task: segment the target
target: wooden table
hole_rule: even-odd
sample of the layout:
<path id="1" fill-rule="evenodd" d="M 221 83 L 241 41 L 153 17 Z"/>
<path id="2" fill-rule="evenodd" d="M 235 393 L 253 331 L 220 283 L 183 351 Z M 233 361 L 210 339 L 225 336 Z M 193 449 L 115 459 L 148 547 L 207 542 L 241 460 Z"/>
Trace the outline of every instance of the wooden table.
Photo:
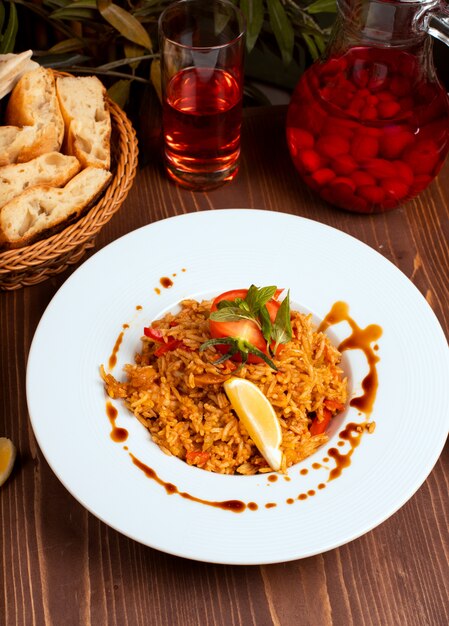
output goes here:
<path id="1" fill-rule="evenodd" d="M 0 593 L 0 625 L 101 626 L 168 625 L 197 626 L 331 626 L 443 626 L 449 623 L 449 478 L 449 451 L 447 446 L 426 482 L 409 502 L 381 526 L 349 544 L 318 556 L 283 564 L 264 566 L 222 566 L 194 562 L 162 553 L 129 540 L 92 516 L 68 493 L 50 469 L 37 446 L 28 417 L 25 394 L 25 372 L 30 343 L 41 314 L 70 271 L 32 287 L 0 295 L 1 373 L 0 436 L 11 436 L 20 452 L 13 475 L 0 491 L 1 566 Z M 413 281 L 433 308 L 447 334 L 449 330 L 449 162 L 438 178 L 419 198 L 388 214 L 369 216 L 348 214 L 323 203 L 302 184 L 290 161 L 284 138 L 285 107 L 246 110 L 243 141 L 243 162 L 237 180 L 210 193 L 190 193 L 169 183 L 161 170 L 157 133 L 147 134 L 141 148 L 145 162 L 125 203 L 97 239 L 95 250 L 139 226 L 177 214 L 223 208 L 250 207 L 305 216 L 330 225 L 357 237 L 391 260 Z"/>

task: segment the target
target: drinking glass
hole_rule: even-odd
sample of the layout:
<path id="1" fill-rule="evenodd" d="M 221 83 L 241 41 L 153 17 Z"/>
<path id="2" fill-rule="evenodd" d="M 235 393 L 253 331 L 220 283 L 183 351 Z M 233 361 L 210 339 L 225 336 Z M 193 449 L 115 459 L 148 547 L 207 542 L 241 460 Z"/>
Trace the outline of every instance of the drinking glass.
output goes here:
<path id="1" fill-rule="evenodd" d="M 166 169 L 170 177 L 180 185 L 195 190 L 211 189 L 236 177 L 239 165 L 243 86 L 243 74 L 245 26 L 243 15 L 229 0 L 182 0 L 166 7 L 159 19 L 163 113 L 164 156 Z"/>

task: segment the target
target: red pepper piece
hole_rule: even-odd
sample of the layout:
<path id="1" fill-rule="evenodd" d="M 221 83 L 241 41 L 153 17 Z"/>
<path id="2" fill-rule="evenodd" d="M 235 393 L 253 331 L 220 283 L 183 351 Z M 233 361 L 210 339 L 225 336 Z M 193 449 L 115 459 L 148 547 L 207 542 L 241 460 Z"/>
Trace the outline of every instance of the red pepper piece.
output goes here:
<path id="1" fill-rule="evenodd" d="M 150 327 L 144 327 L 143 331 L 145 336 L 157 342 L 162 342 L 163 340 L 163 336 L 161 332 L 157 329 Z"/>
<path id="2" fill-rule="evenodd" d="M 182 341 L 175 339 L 170 339 L 167 343 L 163 343 L 155 350 L 154 354 L 157 358 L 158 357 L 166 353 L 174 350 L 180 346 L 181 346 L 182 342 Z"/>
<path id="3" fill-rule="evenodd" d="M 190 451 L 186 453 L 186 459 L 187 463 L 201 467 L 206 463 L 210 456 L 210 453 L 206 452 L 198 451 Z"/>
<path id="4" fill-rule="evenodd" d="M 314 436 L 324 433 L 328 426 L 331 420 L 332 416 L 332 412 L 324 406 L 323 411 L 323 416 L 321 421 L 318 420 L 318 417 L 315 417 L 313 420 L 309 430 L 311 435 Z"/>

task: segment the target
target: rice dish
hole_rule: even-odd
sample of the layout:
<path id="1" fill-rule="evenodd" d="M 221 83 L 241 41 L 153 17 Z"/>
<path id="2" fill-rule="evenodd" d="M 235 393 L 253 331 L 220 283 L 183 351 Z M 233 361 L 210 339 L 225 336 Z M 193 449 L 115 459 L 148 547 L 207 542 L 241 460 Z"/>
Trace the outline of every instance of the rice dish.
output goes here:
<path id="1" fill-rule="evenodd" d="M 199 347 L 210 338 L 208 320 L 211 308 L 211 301 L 186 300 L 181 303 L 179 313 L 169 313 L 150 326 L 163 337 L 161 344 L 143 335 L 140 350 L 135 356 L 135 362 L 124 367 L 124 380 L 120 381 L 100 367 L 107 394 L 112 398 L 122 399 L 127 407 L 149 432 L 153 441 L 166 453 L 205 470 L 225 474 L 249 475 L 272 471 L 250 438 L 245 428 L 236 415 L 223 389 L 223 382 L 232 375 L 248 379 L 258 386 L 274 407 L 282 428 L 282 472 L 310 455 L 328 440 L 326 432 L 313 435 L 310 431 L 311 423 L 329 409 L 333 413 L 343 409 L 347 399 L 347 381 L 340 367 L 341 355 L 325 334 L 317 331 L 310 316 L 291 310 L 292 337 L 273 358 L 277 371 L 264 362 L 243 365 L 230 361 L 214 364 L 220 354 L 213 346 L 201 352 Z M 160 348 L 170 344 L 170 349 Z"/>

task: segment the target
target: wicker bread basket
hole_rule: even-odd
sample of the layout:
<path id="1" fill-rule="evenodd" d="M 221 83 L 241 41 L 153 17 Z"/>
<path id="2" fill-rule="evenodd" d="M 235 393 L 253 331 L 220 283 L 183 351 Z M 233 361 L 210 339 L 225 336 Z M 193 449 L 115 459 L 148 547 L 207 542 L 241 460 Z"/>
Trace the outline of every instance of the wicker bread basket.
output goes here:
<path id="1" fill-rule="evenodd" d="M 47 238 L 21 248 L 0 252 L 0 290 L 12 290 L 38 283 L 57 273 L 64 271 L 69 266 L 78 262 L 89 248 L 94 246 L 96 235 L 118 210 L 124 201 L 131 187 L 137 168 L 138 146 L 135 132 L 125 113 L 108 97 L 106 101 L 111 115 L 112 130 L 111 143 L 111 171 L 113 176 L 109 185 L 98 202 L 79 219 L 61 231 Z M 68 74 L 54 71 L 56 76 Z"/>

